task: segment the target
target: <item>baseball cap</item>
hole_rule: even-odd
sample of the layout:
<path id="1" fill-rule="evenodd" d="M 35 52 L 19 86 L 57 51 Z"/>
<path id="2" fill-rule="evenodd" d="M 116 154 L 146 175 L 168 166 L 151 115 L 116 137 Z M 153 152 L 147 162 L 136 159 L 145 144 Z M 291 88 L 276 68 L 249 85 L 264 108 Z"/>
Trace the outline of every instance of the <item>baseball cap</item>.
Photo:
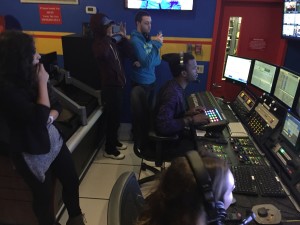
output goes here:
<path id="1" fill-rule="evenodd" d="M 102 25 L 106 26 L 107 25 L 116 23 L 114 21 L 110 19 L 106 16 L 105 15 L 102 19 L 101 24 L 102 22 Z"/>

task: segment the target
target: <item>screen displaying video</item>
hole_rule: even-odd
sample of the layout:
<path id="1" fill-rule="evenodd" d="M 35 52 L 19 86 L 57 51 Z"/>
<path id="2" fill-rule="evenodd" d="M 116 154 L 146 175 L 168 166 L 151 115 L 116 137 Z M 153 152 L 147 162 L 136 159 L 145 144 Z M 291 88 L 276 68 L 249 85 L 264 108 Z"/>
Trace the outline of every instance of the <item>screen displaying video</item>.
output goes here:
<path id="1" fill-rule="evenodd" d="M 193 0 L 125 0 L 125 8 L 132 9 L 147 9 L 166 10 L 192 10 L 193 8 Z"/>
<path id="2" fill-rule="evenodd" d="M 280 68 L 279 73 L 274 92 L 274 96 L 287 106 L 291 108 L 293 105 L 298 87 L 300 79 L 299 75 L 282 68 Z"/>
<path id="3" fill-rule="evenodd" d="M 273 82 L 277 71 L 277 67 L 274 65 L 269 64 L 258 60 L 255 60 L 252 74 L 251 79 L 251 84 L 262 90 L 267 93 L 270 93 L 272 88 Z"/>
<path id="4" fill-rule="evenodd" d="M 252 63 L 252 59 L 249 59 L 235 56 L 229 55 L 228 55 L 226 60 L 224 72 L 223 76 L 228 79 L 242 83 L 246 84 L 248 80 Z"/>

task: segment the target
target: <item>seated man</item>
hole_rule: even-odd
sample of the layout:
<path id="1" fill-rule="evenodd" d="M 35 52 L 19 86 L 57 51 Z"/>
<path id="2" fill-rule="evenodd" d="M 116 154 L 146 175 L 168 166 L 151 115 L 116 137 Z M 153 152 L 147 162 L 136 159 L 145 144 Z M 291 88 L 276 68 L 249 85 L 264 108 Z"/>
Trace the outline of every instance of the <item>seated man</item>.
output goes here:
<path id="1" fill-rule="evenodd" d="M 174 78 L 166 83 L 161 89 L 157 97 L 155 116 L 155 126 L 157 134 L 169 136 L 177 134 L 180 138 L 180 143 L 176 143 L 175 147 L 178 151 L 183 153 L 187 150 L 194 149 L 195 147 L 192 135 L 184 133 L 185 127 L 192 125 L 206 124 L 209 123 L 209 118 L 205 115 L 204 110 L 200 107 L 194 108 L 187 110 L 186 105 L 186 100 L 184 92 L 185 89 L 190 82 L 196 80 L 197 76 L 197 64 L 193 55 L 188 53 L 180 54 L 170 54 L 167 60 L 169 62 L 170 68 Z"/>

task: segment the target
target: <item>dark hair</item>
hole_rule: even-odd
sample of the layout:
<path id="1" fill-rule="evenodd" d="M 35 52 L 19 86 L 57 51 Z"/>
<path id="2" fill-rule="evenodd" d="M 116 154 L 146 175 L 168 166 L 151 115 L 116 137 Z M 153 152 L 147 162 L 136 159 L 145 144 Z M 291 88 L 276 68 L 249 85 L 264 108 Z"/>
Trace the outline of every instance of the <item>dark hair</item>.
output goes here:
<path id="1" fill-rule="evenodd" d="M 151 17 L 150 16 L 150 14 L 148 12 L 144 11 L 138 11 L 135 16 L 135 23 L 140 22 L 142 21 L 142 17 L 147 16 Z"/>
<path id="2" fill-rule="evenodd" d="M 15 85 L 19 87 L 24 87 L 30 90 L 36 83 L 36 74 L 33 63 L 33 59 L 35 52 L 35 46 L 33 38 L 29 35 L 20 31 L 6 31 L 0 34 L 0 84 L 3 85 L 11 84 Z"/>
<path id="3" fill-rule="evenodd" d="M 196 58 L 190 53 L 171 53 L 170 59 L 168 60 L 171 72 L 174 77 L 178 77 L 181 73 L 182 71 L 186 70 L 186 66 L 190 60 L 194 60 Z"/>
<path id="4" fill-rule="evenodd" d="M 196 182 L 194 175 L 186 157 L 178 157 L 172 161 L 171 166 L 163 172 L 156 189 L 148 198 L 144 209 L 137 221 L 136 225 L 185 225 L 196 224 L 199 214 L 204 211 L 204 207 L 205 203 L 201 192 Z M 220 200 L 223 201 L 223 197 L 226 191 L 226 182 L 224 177 L 229 170 L 229 168 L 225 161 L 213 155 L 202 156 L 203 163 L 212 180 L 212 188 L 216 201 Z"/>
<path id="5" fill-rule="evenodd" d="M 110 20 L 106 14 L 100 13 L 95 13 L 97 14 L 93 14 L 90 19 L 90 27 L 93 33 L 94 37 L 102 38 L 106 36 L 107 34 L 107 28 L 115 21 Z"/>

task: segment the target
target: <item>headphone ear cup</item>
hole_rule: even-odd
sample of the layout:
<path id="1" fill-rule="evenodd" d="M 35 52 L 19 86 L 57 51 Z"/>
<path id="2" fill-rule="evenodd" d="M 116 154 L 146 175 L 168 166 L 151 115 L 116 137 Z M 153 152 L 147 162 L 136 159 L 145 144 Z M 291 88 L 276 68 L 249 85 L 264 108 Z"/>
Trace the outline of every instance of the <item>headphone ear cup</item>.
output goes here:
<path id="1" fill-rule="evenodd" d="M 220 220 L 224 221 L 227 215 L 226 211 L 224 207 L 224 203 L 221 201 L 217 201 L 215 205 L 215 207 L 217 211 L 217 215 Z"/>
<path id="2" fill-rule="evenodd" d="M 223 225 L 226 217 L 227 217 L 227 215 L 226 211 L 224 207 L 224 203 L 222 201 L 219 201 L 215 202 L 208 207 L 208 212 L 207 212 L 209 217 L 208 220 L 211 221 L 207 224 L 212 225 Z"/>
<path id="3" fill-rule="evenodd" d="M 184 70 L 185 67 L 184 62 L 184 53 L 182 52 L 179 53 L 180 61 L 179 65 L 182 70 Z"/>

